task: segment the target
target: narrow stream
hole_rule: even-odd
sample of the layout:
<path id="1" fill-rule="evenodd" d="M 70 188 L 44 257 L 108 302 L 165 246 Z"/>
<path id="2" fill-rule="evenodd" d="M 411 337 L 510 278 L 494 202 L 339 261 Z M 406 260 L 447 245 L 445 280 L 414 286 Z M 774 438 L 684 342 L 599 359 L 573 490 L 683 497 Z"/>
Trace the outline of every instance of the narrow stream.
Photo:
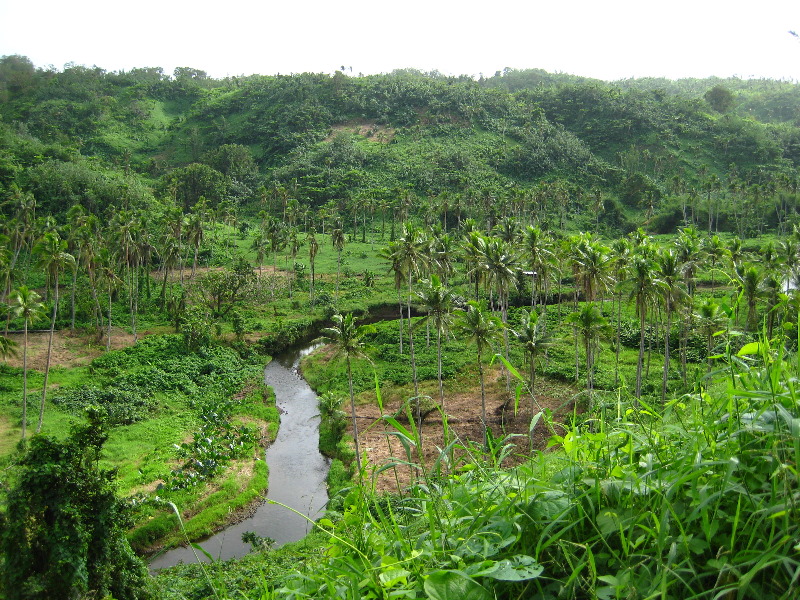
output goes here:
<path id="1" fill-rule="evenodd" d="M 288 351 L 277 357 L 265 368 L 265 382 L 275 390 L 277 405 L 281 413 L 281 422 L 276 441 L 266 450 L 266 459 L 269 469 L 269 486 L 267 498 L 289 506 L 313 520 L 320 517 L 327 502 L 326 479 L 330 461 L 318 452 L 319 425 L 317 396 L 298 372 L 299 360 L 322 344 L 317 343 L 297 349 Z M 224 560 L 245 555 L 250 549 L 250 544 L 242 542 L 241 537 L 244 532 L 252 532 L 262 537 L 268 537 L 276 541 L 275 547 L 303 538 L 310 531 L 310 523 L 303 517 L 281 506 L 265 503 L 258 507 L 253 516 L 229 527 L 199 544 L 214 558 Z M 150 564 L 151 570 L 197 561 L 191 548 L 181 547 L 167 552 L 155 558 Z"/>

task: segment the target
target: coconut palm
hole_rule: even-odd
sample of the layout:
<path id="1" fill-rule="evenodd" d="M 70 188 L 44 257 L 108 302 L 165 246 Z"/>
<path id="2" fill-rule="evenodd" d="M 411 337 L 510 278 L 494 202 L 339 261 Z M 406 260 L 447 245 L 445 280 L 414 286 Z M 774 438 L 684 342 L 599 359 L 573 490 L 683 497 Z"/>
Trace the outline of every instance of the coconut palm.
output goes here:
<path id="1" fill-rule="evenodd" d="M 622 291 L 622 285 L 627 277 L 627 270 L 629 266 L 632 255 L 632 245 L 629 239 L 625 238 L 619 238 L 611 243 L 611 249 L 613 260 L 613 272 L 614 276 L 617 306 L 616 323 L 615 358 L 615 385 L 619 385 L 619 369 L 621 321 Z"/>
<path id="2" fill-rule="evenodd" d="M 428 311 L 425 321 L 433 323 L 437 336 L 437 375 L 439 388 L 440 404 L 444 412 L 445 405 L 442 376 L 442 336 L 449 332 L 452 321 L 452 312 L 455 301 L 455 296 L 440 280 L 438 276 L 434 274 L 429 281 L 424 281 L 422 290 L 416 293 Z"/>
<path id="3" fill-rule="evenodd" d="M 711 299 L 706 299 L 698 306 L 694 315 L 698 329 L 706 337 L 706 350 L 707 372 L 711 372 L 711 360 L 712 342 L 713 336 L 725 328 L 728 318 L 720 305 Z"/>
<path id="4" fill-rule="evenodd" d="M 675 312 L 687 298 L 687 294 L 681 279 L 680 267 L 678 262 L 677 253 L 672 249 L 662 249 L 657 256 L 659 271 L 659 278 L 662 283 L 659 290 L 665 314 L 664 341 L 664 364 L 662 384 L 662 404 L 665 400 L 670 362 L 670 337 L 672 326 L 672 317 Z"/>
<path id="5" fill-rule="evenodd" d="M 640 339 L 637 366 L 635 395 L 638 399 L 641 395 L 642 379 L 642 371 L 644 359 L 645 335 L 648 308 L 656 296 L 659 287 L 660 281 L 656 275 L 652 261 L 642 254 L 636 254 L 632 260 L 629 272 L 629 282 L 632 288 L 628 299 L 635 301 L 636 313 L 640 320 Z"/>
<path id="6" fill-rule="evenodd" d="M 613 265 L 613 258 L 608 247 L 592 241 L 578 246 L 579 253 L 575 258 L 577 265 L 578 280 L 583 288 L 584 299 L 589 302 L 594 302 L 598 297 L 602 298 L 605 293 L 612 287 L 614 281 L 612 269 Z"/>
<path id="7" fill-rule="evenodd" d="M 538 227 L 528 225 L 523 232 L 523 248 L 528 262 L 528 266 L 532 273 L 531 292 L 531 309 L 535 309 L 535 300 L 540 294 L 542 284 L 547 282 L 550 265 L 553 259 L 552 242 L 551 238 Z"/>
<path id="8" fill-rule="evenodd" d="M 474 282 L 475 290 L 475 300 L 479 300 L 479 286 L 482 281 L 484 273 L 482 265 L 482 260 L 485 255 L 487 242 L 485 237 L 480 234 L 477 230 L 471 230 L 466 233 L 466 238 L 462 246 L 467 272 L 467 276 Z M 470 224 L 471 218 L 465 221 L 465 226 Z"/>
<path id="9" fill-rule="evenodd" d="M 191 275 L 193 278 L 196 272 L 199 250 L 204 240 L 204 226 L 207 219 L 207 212 L 205 199 L 201 197 L 201 200 L 194 206 L 193 211 L 188 217 L 186 225 L 186 236 L 188 244 L 193 248 L 193 257 Z"/>
<path id="10" fill-rule="evenodd" d="M 502 322 L 488 311 L 485 304 L 470 300 L 466 311 L 460 313 L 456 325 L 457 332 L 469 342 L 476 345 L 481 394 L 481 418 L 484 436 L 484 443 L 488 442 L 486 414 L 485 381 L 482 359 L 484 351 L 492 346 L 495 342 L 499 340 L 502 327 Z"/>
<path id="11" fill-rule="evenodd" d="M 351 408 L 351 412 L 356 459 L 358 469 L 361 473 L 361 458 L 358 437 L 358 429 L 354 395 L 351 361 L 355 359 L 367 358 L 363 352 L 363 339 L 364 335 L 375 329 L 370 325 L 356 325 L 356 320 L 350 312 L 346 315 L 336 314 L 332 317 L 333 327 L 323 329 L 322 333 L 328 342 L 334 345 L 335 351 L 334 357 L 340 357 L 345 359 L 347 370 Z"/>
<path id="12" fill-rule="evenodd" d="M 521 345 L 529 364 L 529 372 L 531 401 L 531 410 L 533 415 L 535 400 L 536 362 L 545 351 L 554 345 L 553 337 L 546 329 L 544 321 L 535 310 L 531 308 L 531 312 L 523 312 L 520 327 L 514 331 L 515 338 Z"/>
<path id="13" fill-rule="evenodd" d="M 509 361 L 509 344 L 507 324 L 508 320 L 508 314 L 509 294 L 511 287 L 515 283 L 517 274 L 519 270 L 517 257 L 513 252 L 509 244 L 498 238 L 490 238 L 487 242 L 482 264 L 488 287 L 496 289 L 503 327 L 505 358 Z M 506 371 L 506 387 L 510 389 L 510 374 Z"/>
<path id="14" fill-rule="evenodd" d="M 780 275 L 774 271 L 770 271 L 764 277 L 761 286 L 761 291 L 766 303 L 766 316 L 767 334 L 768 338 L 772 338 L 774 327 L 779 310 L 781 306 L 781 300 L 786 297 L 782 293 L 784 285 Z"/>
<path id="15" fill-rule="evenodd" d="M 78 249 L 78 263 L 84 267 L 89 281 L 90 292 L 92 296 L 95 326 L 101 331 L 103 322 L 102 312 L 97 292 L 98 254 L 100 246 L 100 228 L 99 219 L 93 215 L 88 215 L 85 222 L 76 232 L 75 244 Z M 71 323 L 74 323 L 75 306 L 74 301 L 74 289 L 75 279 L 73 279 L 73 290 L 71 304 Z"/>
<path id="16" fill-rule="evenodd" d="M 388 245 L 380 250 L 379 255 L 390 262 L 389 270 L 394 274 L 394 285 L 397 292 L 399 311 L 399 353 L 403 355 L 403 322 L 404 318 L 403 311 L 403 302 L 401 290 L 405 284 L 405 277 L 404 268 L 397 241 L 390 241 Z"/>
<path id="17" fill-rule="evenodd" d="M 690 296 L 693 298 L 696 285 L 695 275 L 702 261 L 702 247 L 699 235 L 696 229 L 690 225 L 680 230 L 679 234 L 675 241 L 675 247 L 686 287 Z"/>
<path id="18" fill-rule="evenodd" d="M 331 231 L 331 242 L 337 253 L 337 265 L 336 288 L 336 292 L 337 298 L 339 293 L 339 286 L 341 266 L 341 255 L 345 245 L 345 236 L 344 232 L 340 226 L 338 226 Z"/>
<path id="19" fill-rule="evenodd" d="M 40 433 L 41 429 L 46 398 L 49 373 L 51 361 L 53 340 L 55 323 L 57 316 L 59 301 L 59 277 L 62 271 L 69 269 L 75 269 L 75 260 L 73 256 L 66 252 L 67 242 L 61 239 L 57 233 L 48 233 L 33 247 L 33 254 L 37 257 L 36 264 L 38 268 L 42 269 L 53 282 L 53 307 L 50 328 L 42 395 L 36 432 Z"/>
<path id="20" fill-rule="evenodd" d="M 89 216 L 81 204 L 74 204 L 67 212 L 68 230 L 68 250 L 75 257 L 76 265 L 72 272 L 72 280 L 70 304 L 71 310 L 70 327 L 71 331 L 75 329 L 75 315 L 76 311 L 75 296 L 77 288 L 78 266 L 81 262 L 81 256 L 82 248 L 79 242 L 82 230 L 87 224 Z"/>
<path id="21" fill-rule="evenodd" d="M 573 326 L 575 333 L 583 342 L 585 352 L 587 373 L 586 377 L 590 411 L 593 407 L 594 367 L 599 341 L 610 335 L 611 327 L 597 304 L 592 302 L 583 304 L 578 310 L 571 313 L 565 318 L 564 322 Z"/>
<path id="22" fill-rule="evenodd" d="M 764 277 L 763 271 L 754 265 L 750 264 L 745 266 L 740 277 L 740 288 L 748 309 L 745 327 L 745 331 L 751 331 L 757 328 L 757 313 L 756 311 L 758 298 L 761 294 L 761 288 Z"/>
<path id="23" fill-rule="evenodd" d="M 429 241 L 419 228 L 409 227 L 404 225 L 402 235 L 397 241 L 395 248 L 397 253 L 397 259 L 405 275 L 408 288 L 407 313 L 409 340 L 409 350 L 412 368 L 415 396 L 419 396 L 413 339 L 413 329 L 411 325 L 411 304 L 413 292 L 412 286 L 414 278 L 419 276 L 429 265 L 428 249 Z"/>
<path id="24" fill-rule="evenodd" d="M 454 264 L 454 258 L 456 243 L 455 239 L 451 234 L 443 233 L 433 237 L 431 241 L 431 259 L 444 285 L 448 285 L 449 278 L 455 271 Z"/>
<path id="25" fill-rule="evenodd" d="M 792 281 L 796 278 L 800 264 L 800 245 L 796 239 L 791 237 L 780 244 L 780 249 L 782 257 L 782 263 L 784 267 L 784 277 L 785 291 L 788 291 Z"/>
<path id="26" fill-rule="evenodd" d="M 308 234 L 306 239 L 309 245 L 310 273 L 310 304 L 314 306 L 314 295 L 315 273 L 315 262 L 319 249 L 319 245 L 315 235 L 316 229 L 312 227 Z"/>
<path id="27" fill-rule="evenodd" d="M 100 276 L 105 284 L 108 297 L 107 330 L 107 335 L 106 350 L 109 351 L 111 347 L 112 327 L 112 302 L 115 290 L 118 288 L 122 281 L 117 274 L 117 266 L 112 255 L 107 249 L 103 248 L 99 254 Z"/>
<path id="28" fill-rule="evenodd" d="M 707 242 L 704 247 L 704 251 L 711 266 L 711 288 L 715 287 L 715 276 L 717 265 L 730 255 L 729 251 L 721 240 L 718 235 L 713 235 Z"/>
<path id="29" fill-rule="evenodd" d="M 260 284 L 263 272 L 263 263 L 267 248 L 267 234 L 262 230 L 258 230 L 255 235 L 251 243 L 250 249 L 256 251 L 256 259 L 258 264 L 258 268 L 259 286 Z"/>
<path id="30" fill-rule="evenodd" d="M 39 294 L 25 286 L 24 285 L 12 292 L 12 310 L 14 315 L 18 318 L 22 318 L 24 322 L 23 353 L 23 387 L 22 410 L 22 440 L 26 439 L 27 411 L 27 360 L 28 338 L 28 328 L 30 323 L 44 316 L 44 304 L 40 302 L 41 298 Z"/>

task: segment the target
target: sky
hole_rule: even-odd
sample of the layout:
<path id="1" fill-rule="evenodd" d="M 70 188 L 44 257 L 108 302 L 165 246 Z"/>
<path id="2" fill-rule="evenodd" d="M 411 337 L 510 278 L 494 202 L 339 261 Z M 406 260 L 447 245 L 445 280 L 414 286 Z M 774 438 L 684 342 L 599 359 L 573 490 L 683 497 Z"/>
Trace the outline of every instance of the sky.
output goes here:
<path id="1" fill-rule="evenodd" d="M 36 66 L 61 68 L 70 63 L 117 71 L 140 67 L 161 67 L 169 74 L 177 67 L 196 67 L 216 78 L 239 75 L 314 72 L 332 73 L 343 66 L 350 75 L 388 72 L 403 67 L 454 75 L 489 76 L 505 68 L 536 68 L 608 80 L 636 77 L 761 77 L 800 81 L 800 39 L 789 35 L 789 30 L 800 32 L 800 0 L 668 0 L 494 0 L 487 2 L 443 0 L 228 0 L 221 2 L 173 0 L 122 2 L 118 0 L 0 0 L 0 55 L 26 55 Z"/>

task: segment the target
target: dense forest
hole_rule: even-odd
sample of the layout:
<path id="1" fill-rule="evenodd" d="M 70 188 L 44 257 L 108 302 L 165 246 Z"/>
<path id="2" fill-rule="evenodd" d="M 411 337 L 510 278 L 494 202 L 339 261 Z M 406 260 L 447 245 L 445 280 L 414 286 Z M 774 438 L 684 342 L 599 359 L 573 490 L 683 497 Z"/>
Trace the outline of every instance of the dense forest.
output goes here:
<path id="1" fill-rule="evenodd" d="M 211 78 L 199 69 L 108 71 L 95 67 L 38 68 L 22 55 L 0 58 L 0 400 L 0 598 L 232 598 L 795 598 L 800 582 L 798 507 L 800 332 L 800 88 L 794 82 L 733 79 L 637 79 L 609 82 L 533 69 L 501 71 L 479 79 L 405 70 L 380 75 L 312 74 Z M 264 450 L 274 440 L 281 418 L 273 391 L 263 381 L 263 364 L 286 349 L 321 337 L 327 345 L 303 360 L 303 374 L 319 395 L 320 450 L 331 459 L 328 510 L 307 538 L 280 548 L 251 534 L 252 553 L 237 561 L 178 566 L 150 576 L 142 559 L 179 544 L 195 542 L 249 513 L 268 487 Z"/>

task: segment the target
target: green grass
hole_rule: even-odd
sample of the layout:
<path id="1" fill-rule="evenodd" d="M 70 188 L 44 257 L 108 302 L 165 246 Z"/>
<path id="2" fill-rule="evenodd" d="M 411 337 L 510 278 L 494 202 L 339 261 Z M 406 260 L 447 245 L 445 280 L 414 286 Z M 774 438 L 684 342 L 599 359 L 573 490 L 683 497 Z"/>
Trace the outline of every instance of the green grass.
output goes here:
<path id="1" fill-rule="evenodd" d="M 619 418 L 598 422 L 593 426 L 568 426 L 563 434 L 552 439 L 558 451 L 531 456 L 529 461 L 513 469 L 497 468 L 506 448 L 501 440 L 489 449 L 467 445 L 464 459 L 452 477 L 442 477 L 420 465 L 423 481 L 403 496 L 383 496 L 357 486 L 341 501 L 345 510 L 318 525 L 326 534 L 326 563 L 297 568 L 294 579 L 274 575 L 277 597 L 329 598 L 333 589 L 341 599 L 388 595 L 442 598 L 457 592 L 478 599 L 538 597 L 648 597 L 696 599 L 727 596 L 790 599 L 798 593 L 796 540 L 800 530 L 793 499 L 800 485 L 793 467 L 776 474 L 775 466 L 797 464 L 800 450 L 792 430 L 799 404 L 792 382 L 796 369 L 783 360 L 782 350 L 763 346 L 734 367 L 739 384 L 718 394 L 692 395 L 669 402 L 662 414 L 653 406 L 636 407 L 625 394 L 620 398 Z M 219 581 L 233 581 L 243 567 L 234 561 Z M 413 444 L 417 434 L 395 422 L 396 433 Z M 268 598 L 262 591 L 237 588 L 249 598 Z M 225 597 L 233 597 L 235 588 L 227 587 Z"/>

